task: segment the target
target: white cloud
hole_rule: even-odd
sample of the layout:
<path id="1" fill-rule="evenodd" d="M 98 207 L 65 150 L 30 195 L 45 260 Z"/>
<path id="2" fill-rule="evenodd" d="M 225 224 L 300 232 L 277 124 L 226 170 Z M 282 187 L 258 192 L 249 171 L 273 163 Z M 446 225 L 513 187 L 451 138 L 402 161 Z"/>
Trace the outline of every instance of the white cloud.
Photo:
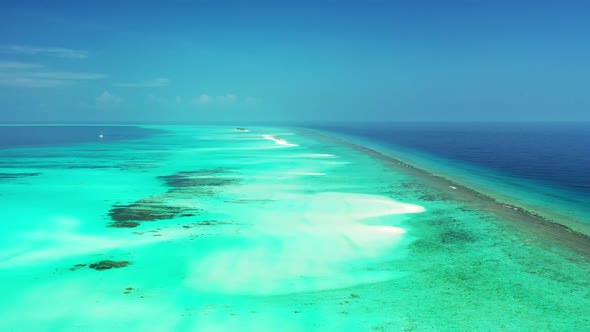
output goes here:
<path id="1" fill-rule="evenodd" d="M 164 87 L 169 85 L 170 84 L 170 80 L 166 78 L 155 78 L 157 79 L 148 80 L 140 82 L 128 83 L 115 83 L 114 86 L 121 87 L 128 87 L 132 88 L 141 87 Z"/>
<path id="2" fill-rule="evenodd" d="M 91 80 L 102 79 L 108 77 L 107 75 L 95 73 L 88 73 L 66 72 L 29 72 L 20 74 L 23 76 L 37 78 L 44 78 L 60 80 Z"/>
<path id="3" fill-rule="evenodd" d="M 53 79 L 41 79 L 21 77 L 4 77 L 0 76 L 0 85 L 5 86 L 17 87 L 30 88 L 54 88 L 61 87 L 66 85 L 66 81 Z"/>
<path id="4" fill-rule="evenodd" d="M 153 105 L 172 107 L 178 106 L 183 104 L 183 98 L 180 96 L 168 97 L 157 95 L 152 94 L 148 94 L 146 98 L 147 103 Z"/>
<path id="5" fill-rule="evenodd" d="M 220 103 L 232 103 L 236 102 L 237 97 L 233 94 L 229 93 L 225 95 L 220 95 L 215 97 L 215 100 Z"/>
<path id="6" fill-rule="evenodd" d="M 199 97 L 199 102 L 203 104 L 211 102 L 212 99 L 211 96 L 210 96 L 206 94 L 201 94 Z"/>
<path id="7" fill-rule="evenodd" d="M 97 98 L 96 96 L 96 102 L 98 105 L 107 106 L 115 106 L 121 103 L 123 99 L 112 94 L 107 91 L 103 91 Z"/>
<path id="8" fill-rule="evenodd" d="M 208 104 L 212 102 L 212 97 L 206 94 L 201 94 L 198 98 L 194 98 L 191 102 L 192 104 L 201 105 Z"/>
<path id="9" fill-rule="evenodd" d="M 199 97 L 192 99 L 191 104 L 197 105 L 214 104 L 232 104 L 238 102 L 238 96 L 232 93 L 228 93 L 224 95 L 212 96 L 205 94 L 201 94 Z"/>
<path id="10" fill-rule="evenodd" d="M 1 69 L 10 70 L 14 70 L 31 69 L 38 68 L 42 67 L 42 66 L 38 64 L 22 62 L 12 61 L 0 61 L 0 71 Z"/>
<path id="11" fill-rule="evenodd" d="M 3 47 L 2 50 L 5 53 L 19 54 L 38 55 L 46 55 L 53 56 L 61 58 L 76 59 L 84 59 L 88 58 L 88 52 L 83 50 L 72 49 L 56 47 L 43 47 L 29 46 L 13 45 L 11 46 Z"/>
<path id="12" fill-rule="evenodd" d="M 0 61 L 0 85 L 25 88 L 56 88 L 81 81 L 102 79 L 107 77 L 107 75 L 95 73 L 84 73 L 60 71 L 44 71 L 42 66 L 38 64 L 8 61 Z"/>
<path id="13" fill-rule="evenodd" d="M 232 103 L 236 101 L 237 98 L 236 95 L 232 94 L 226 94 L 225 99 L 225 101 Z"/>

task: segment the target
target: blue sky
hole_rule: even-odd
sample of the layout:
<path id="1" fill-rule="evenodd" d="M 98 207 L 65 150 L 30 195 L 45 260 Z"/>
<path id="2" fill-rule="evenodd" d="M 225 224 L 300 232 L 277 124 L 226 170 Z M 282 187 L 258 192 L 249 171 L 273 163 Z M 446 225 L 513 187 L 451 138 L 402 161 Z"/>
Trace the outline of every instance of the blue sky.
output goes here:
<path id="1" fill-rule="evenodd" d="M 298 121 L 427 121 L 590 120 L 590 6 L 581 1 L 276 1 L 96 1 L 24 1 L 2 4 L 0 22 L 0 122 L 130 122 Z"/>

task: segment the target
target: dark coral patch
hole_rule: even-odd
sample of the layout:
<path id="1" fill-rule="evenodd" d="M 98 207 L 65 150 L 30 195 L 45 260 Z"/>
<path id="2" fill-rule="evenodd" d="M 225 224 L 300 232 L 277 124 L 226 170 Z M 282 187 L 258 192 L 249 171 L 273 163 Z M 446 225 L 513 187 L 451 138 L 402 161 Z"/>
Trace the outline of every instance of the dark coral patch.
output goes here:
<path id="1" fill-rule="evenodd" d="M 228 203 L 232 203 L 241 204 L 246 203 L 244 204 L 261 203 L 266 203 L 273 202 L 273 200 L 269 199 L 236 199 L 234 200 L 227 200 L 224 202 Z"/>
<path id="2" fill-rule="evenodd" d="M 214 175 L 221 171 L 211 170 L 209 171 L 181 172 L 171 175 L 157 177 L 164 181 L 168 187 L 175 188 L 216 187 L 230 185 L 238 181 L 237 179 L 224 177 L 215 176 Z"/>
<path id="3" fill-rule="evenodd" d="M 221 225 L 234 224 L 231 222 L 215 220 L 203 220 L 205 221 L 200 221 L 193 224 L 194 225 L 198 226 L 202 225 L 206 226 L 215 225 Z"/>
<path id="4" fill-rule="evenodd" d="M 419 199 L 426 201 L 442 201 L 446 198 L 441 195 L 439 195 L 426 193 L 422 195 L 420 195 Z"/>
<path id="5" fill-rule="evenodd" d="M 69 269 L 72 271 L 74 271 L 81 268 L 86 266 L 88 264 L 77 264 L 75 265 L 71 268 Z"/>
<path id="6" fill-rule="evenodd" d="M 142 169 L 149 169 L 156 168 L 160 167 L 158 165 L 150 164 L 121 164 L 121 165 L 116 166 L 122 170 Z"/>
<path id="7" fill-rule="evenodd" d="M 88 265 L 90 266 L 88 267 L 97 270 L 106 270 L 114 268 L 120 268 L 125 267 L 131 264 L 131 262 L 127 261 L 118 261 L 104 260 L 99 262 Z"/>
<path id="8" fill-rule="evenodd" d="M 474 242 L 477 240 L 469 233 L 464 231 L 458 230 L 450 230 L 441 234 L 440 240 L 442 244 L 449 244 L 470 243 Z"/>
<path id="9" fill-rule="evenodd" d="M 226 168 L 222 168 L 218 167 L 220 168 L 203 169 L 194 171 L 184 172 L 185 173 L 190 173 L 194 175 L 205 176 L 213 176 L 228 172 L 230 170 Z"/>
<path id="10" fill-rule="evenodd" d="M 157 177 L 164 182 L 169 188 L 167 192 L 163 194 L 142 199 L 129 204 L 114 204 L 108 213 L 112 221 L 108 227 L 121 228 L 131 228 L 139 226 L 143 222 L 173 219 L 179 217 L 192 217 L 197 216 L 204 211 L 189 206 L 193 204 L 184 204 L 178 205 L 178 201 L 188 201 L 193 199 L 198 196 L 210 196 L 220 191 L 220 187 L 236 183 L 239 179 L 228 177 L 221 177 L 218 175 L 227 171 L 226 169 L 219 168 L 185 172 L 180 172 L 175 174 Z"/>
<path id="11" fill-rule="evenodd" d="M 143 199 L 134 203 L 126 205 L 116 205 L 109 211 L 109 215 L 115 222 L 111 223 L 111 227 L 136 227 L 131 224 L 143 221 L 150 221 L 171 219 L 179 215 L 189 213 L 196 215 L 197 211 L 194 209 L 186 209 L 188 207 L 168 205 L 161 203 L 155 199 Z"/>
<path id="12" fill-rule="evenodd" d="M 35 176 L 36 176 L 42 173 L 0 173 L 0 179 L 10 179 L 23 178 Z"/>
<path id="13" fill-rule="evenodd" d="M 139 222 L 129 221 L 116 221 L 109 224 L 109 227 L 118 228 L 132 228 L 136 227 L 140 225 Z"/>
<path id="14" fill-rule="evenodd" d="M 115 222 L 142 221 L 150 221 L 167 219 L 171 219 L 180 213 L 184 212 L 185 208 L 178 206 L 172 206 L 154 202 L 150 200 L 140 200 L 134 203 L 126 205 L 117 205 L 109 211 L 109 215 Z"/>
<path id="15" fill-rule="evenodd" d="M 118 168 L 117 166 L 103 165 L 70 165 L 66 168 L 73 169 L 111 169 Z"/>

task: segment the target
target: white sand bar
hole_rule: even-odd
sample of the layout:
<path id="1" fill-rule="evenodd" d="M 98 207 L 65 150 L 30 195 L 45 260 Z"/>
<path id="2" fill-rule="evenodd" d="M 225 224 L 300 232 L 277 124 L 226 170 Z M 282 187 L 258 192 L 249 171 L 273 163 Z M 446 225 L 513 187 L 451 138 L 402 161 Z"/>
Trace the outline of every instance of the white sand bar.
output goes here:
<path id="1" fill-rule="evenodd" d="M 290 143 L 284 139 L 276 137 L 277 136 L 267 135 L 266 135 L 261 136 L 265 139 L 274 141 L 276 143 L 283 146 L 289 146 L 293 147 L 298 146 L 300 145 Z"/>
<path id="2" fill-rule="evenodd" d="M 227 293 L 267 295 L 350 287 L 359 284 L 387 280 L 398 275 L 377 270 L 351 269 L 350 264 L 388 257 L 406 232 L 403 228 L 389 225 L 369 225 L 362 222 L 366 219 L 382 216 L 423 212 L 424 208 L 416 205 L 400 203 L 382 196 L 332 192 L 311 195 L 298 195 L 286 194 L 267 211 L 258 215 L 256 222 L 251 225 L 234 244 L 224 246 L 195 261 L 186 282 L 194 290 Z M 255 211 L 243 211 L 250 214 Z"/>

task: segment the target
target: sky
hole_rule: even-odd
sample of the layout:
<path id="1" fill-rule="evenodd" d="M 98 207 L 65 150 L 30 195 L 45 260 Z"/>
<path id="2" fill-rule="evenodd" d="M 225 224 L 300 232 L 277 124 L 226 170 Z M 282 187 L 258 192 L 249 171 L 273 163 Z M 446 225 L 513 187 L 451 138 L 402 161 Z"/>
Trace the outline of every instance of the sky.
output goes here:
<path id="1" fill-rule="evenodd" d="M 0 0 L 0 122 L 25 123 L 48 122 L 95 123 L 131 122 L 135 123 L 284 122 L 366 121 L 371 122 L 419 121 L 590 121 L 590 3 L 586 1 L 479 1 L 475 0 L 389 1 L 123 1 L 16 1 Z"/>

